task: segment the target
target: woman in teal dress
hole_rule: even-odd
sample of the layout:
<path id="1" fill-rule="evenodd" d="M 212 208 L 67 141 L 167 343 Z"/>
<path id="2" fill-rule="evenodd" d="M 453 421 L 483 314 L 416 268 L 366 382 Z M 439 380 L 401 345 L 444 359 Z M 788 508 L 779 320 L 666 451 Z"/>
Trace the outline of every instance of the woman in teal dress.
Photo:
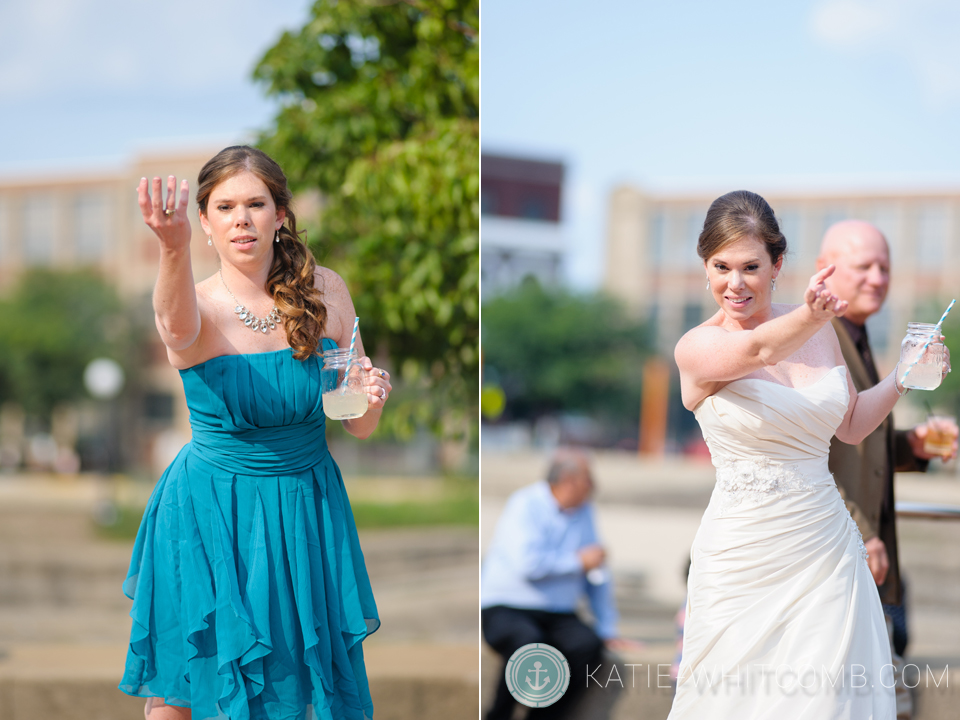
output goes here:
<path id="1" fill-rule="evenodd" d="M 221 271 L 194 285 L 189 248 L 188 183 L 169 176 L 165 202 L 161 178 L 142 179 L 137 192 L 144 220 L 160 239 L 160 265 L 154 300 L 156 324 L 172 365 L 180 371 L 190 412 L 193 436 L 158 482 L 142 520 L 123 592 L 133 599 L 131 637 L 121 691 L 146 698 L 146 720 L 369 719 L 373 713 L 360 642 L 378 627 L 379 619 L 342 478 L 326 447 L 320 383 L 323 350 L 350 345 L 355 310 L 345 283 L 335 272 L 317 265 L 298 234 L 285 176 L 275 162 L 254 147 L 230 147 L 219 153 L 201 169 L 197 198 L 201 226 L 220 257 Z M 361 439 L 373 433 L 391 388 L 388 374 L 361 356 L 368 408 L 363 417 L 342 421 L 346 430 Z"/>

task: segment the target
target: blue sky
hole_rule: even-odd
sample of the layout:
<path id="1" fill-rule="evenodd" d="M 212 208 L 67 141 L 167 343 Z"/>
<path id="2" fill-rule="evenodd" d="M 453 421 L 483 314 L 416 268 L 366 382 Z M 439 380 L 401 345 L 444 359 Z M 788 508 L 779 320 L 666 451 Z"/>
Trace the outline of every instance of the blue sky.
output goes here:
<path id="1" fill-rule="evenodd" d="M 626 182 L 654 191 L 707 189 L 719 193 L 738 187 L 805 186 L 929 188 L 960 185 L 960 3 L 944 0 L 819 0 L 815 2 L 693 2 L 527 0 L 482 0 L 482 146 L 485 151 L 514 153 L 564 161 L 568 168 L 565 208 L 566 231 L 571 252 L 570 281 L 580 288 L 596 287 L 601 278 L 606 199 L 612 186 Z"/>
<path id="2" fill-rule="evenodd" d="M 630 182 L 650 189 L 760 187 L 775 182 L 960 186 L 960 4 L 947 0 L 819 0 L 815 2 L 691 2 L 526 0 L 482 0 L 482 141 L 485 149 L 563 160 L 569 166 L 565 221 L 573 256 L 571 280 L 580 287 L 593 287 L 601 280 L 606 197 L 616 183 Z M 249 79 L 256 61 L 285 28 L 298 27 L 308 15 L 309 0 L 170 0 L 162 5 L 113 0 L 0 0 L 0 175 L 16 174 L 25 168 L 62 169 L 120 163 L 141 149 L 235 142 L 269 123 L 276 108 Z"/>
<path id="3" fill-rule="evenodd" d="M 249 79 L 257 60 L 280 36 L 283 29 L 299 27 L 307 17 L 309 0 L 193 0 L 166 0 L 160 4 L 123 0 L 31 0 L 27 2 L 1 1 L 0 35 L 0 173 L 11 175 L 26 169 L 57 169 L 117 164 L 142 149 L 234 142 L 269 122 L 276 108 Z"/>

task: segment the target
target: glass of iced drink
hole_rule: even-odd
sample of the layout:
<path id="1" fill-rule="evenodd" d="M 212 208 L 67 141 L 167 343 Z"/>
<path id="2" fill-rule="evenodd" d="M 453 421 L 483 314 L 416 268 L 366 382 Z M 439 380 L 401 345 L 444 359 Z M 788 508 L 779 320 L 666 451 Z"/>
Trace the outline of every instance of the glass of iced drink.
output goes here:
<path id="1" fill-rule="evenodd" d="M 905 388 L 925 390 L 932 390 L 941 385 L 944 351 L 939 332 L 934 324 L 909 322 L 907 334 L 902 341 L 898 379 Z"/>
<path id="2" fill-rule="evenodd" d="M 339 420 L 362 417 L 368 408 L 367 394 L 362 384 L 362 371 L 356 352 L 348 349 L 335 349 L 323 352 L 323 367 L 321 371 L 322 401 L 324 412 L 331 419 Z"/>
<path id="3" fill-rule="evenodd" d="M 927 433 L 924 439 L 923 449 L 928 454 L 946 457 L 952 455 L 954 445 L 958 437 L 958 425 L 955 417 L 942 415 L 930 415 L 927 420 Z"/>

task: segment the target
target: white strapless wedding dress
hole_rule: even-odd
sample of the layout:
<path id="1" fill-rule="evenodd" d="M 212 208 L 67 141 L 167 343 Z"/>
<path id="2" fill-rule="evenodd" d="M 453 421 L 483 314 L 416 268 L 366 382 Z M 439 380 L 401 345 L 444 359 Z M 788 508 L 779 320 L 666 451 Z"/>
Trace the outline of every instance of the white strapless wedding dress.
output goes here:
<path id="1" fill-rule="evenodd" d="M 746 720 L 764 718 L 779 720 L 895 720 L 895 703 L 890 648 L 878 593 L 867 564 L 861 536 L 842 500 L 826 464 L 830 441 L 843 417 L 849 401 L 844 367 L 836 367 L 811 386 L 796 389 L 753 378 L 736 380 L 702 402 L 694 411 L 717 469 L 716 485 L 692 547 L 683 648 L 677 690 L 669 720 Z"/>

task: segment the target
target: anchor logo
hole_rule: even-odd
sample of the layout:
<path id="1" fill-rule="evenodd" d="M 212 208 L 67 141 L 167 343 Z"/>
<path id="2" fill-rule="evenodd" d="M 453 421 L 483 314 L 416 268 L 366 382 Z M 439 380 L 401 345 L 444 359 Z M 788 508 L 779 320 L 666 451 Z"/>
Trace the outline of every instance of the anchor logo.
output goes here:
<path id="1" fill-rule="evenodd" d="M 546 643 L 533 643 L 521 647 L 512 654 L 505 667 L 505 678 L 509 692 L 518 702 L 529 707 L 546 707 L 555 703 L 565 694 L 570 682 L 570 669 L 566 659 L 560 651 Z"/>
<path id="2" fill-rule="evenodd" d="M 527 670 L 527 673 L 535 673 L 535 682 L 531 683 L 529 676 L 525 678 L 526 682 L 533 690 L 538 691 L 544 689 L 550 681 L 550 677 L 546 675 L 543 684 L 540 683 L 539 676 L 541 672 L 546 673 L 547 671 L 542 668 L 542 663 L 538 661 L 534 663 L 534 668 Z"/>

